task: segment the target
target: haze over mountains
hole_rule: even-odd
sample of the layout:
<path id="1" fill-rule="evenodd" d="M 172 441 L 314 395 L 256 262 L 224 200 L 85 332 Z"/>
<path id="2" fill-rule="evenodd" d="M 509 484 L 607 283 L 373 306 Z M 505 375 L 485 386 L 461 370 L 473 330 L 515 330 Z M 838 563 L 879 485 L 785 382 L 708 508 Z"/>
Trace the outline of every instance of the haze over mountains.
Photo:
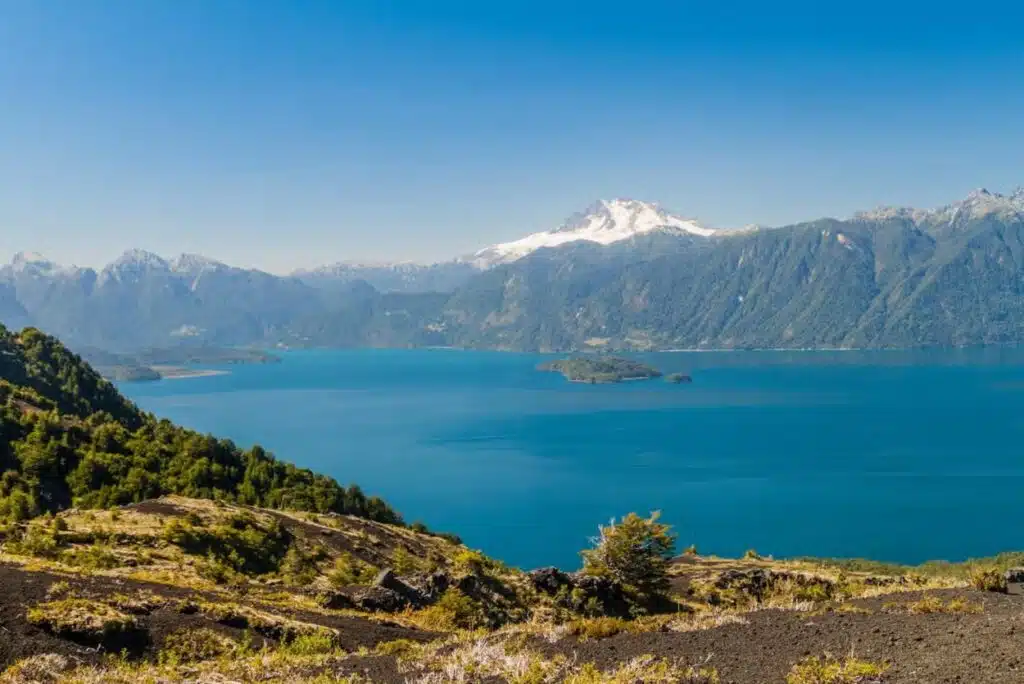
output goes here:
<path id="1" fill-rule="evenodd" d="M 132 250 L 100 270 L 59 266 L 39 255 L 21 254 L 0 270 L 0 321 L 15 328 L 31 323 L 76 345 L 122 350 L 179 344 L 333 346 L 452 346 L 524 350 L 714 348 L 899 347 L 1018 343 L 1024 339 L 1024 189 L 1005 196 L 978 189 L 965 199 L 934 210 L 889 207 L 863 212 L 845 220 L 824 219 L 771 229 L 715 230 L 651 204 L 632 200 L 600 201 L 555 229 L 497 245 L 440 264 L 335 265 L 285 276 L 232 267 L 200 256 L 184 255 L 171 260 Z"/>

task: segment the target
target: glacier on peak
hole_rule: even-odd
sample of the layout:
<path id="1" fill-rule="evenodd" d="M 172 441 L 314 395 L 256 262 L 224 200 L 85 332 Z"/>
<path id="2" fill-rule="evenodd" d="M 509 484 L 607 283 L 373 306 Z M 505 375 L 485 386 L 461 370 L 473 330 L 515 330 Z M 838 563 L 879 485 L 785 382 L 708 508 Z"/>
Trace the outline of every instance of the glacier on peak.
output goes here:
<path id="1" fill-rule="evenodd" d="M 668 212 L 656 204 L 632 199 L 600 200 L 582 212 L 575 214 L 560 226 L 552 230 L 532 234 L 518 240 L 494 245 L 481 250 L 466 259 L 478 268 L 484 269 L 497 264 L 515 261 L 541 248 L 558 247 L 572 242 L 585 241 L 608 245 L 638 236 L 657 232 L 661 233 L 707 237 L 715 234 L 716 230 L 704 226 L 695 220 L 682 217 Z"/>

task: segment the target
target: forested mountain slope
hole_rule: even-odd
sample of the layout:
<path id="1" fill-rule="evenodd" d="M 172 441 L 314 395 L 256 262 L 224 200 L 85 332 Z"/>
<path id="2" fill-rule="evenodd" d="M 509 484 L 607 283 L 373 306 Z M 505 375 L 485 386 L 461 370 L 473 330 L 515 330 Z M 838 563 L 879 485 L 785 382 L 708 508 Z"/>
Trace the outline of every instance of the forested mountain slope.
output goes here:
<path id="1" fill-rule="evenodd" d="M 71 506 L 100 507 L 130 503 L 169 494 L 218 499 L 277 508 L 353 514 L 385 522 L 401 522 L 401 517 L 377 497 L 367 497 L 356 487 L 344 488 L 331 479 L 277 460 L 258 446 L 244 451 L 229 441 L 197 433 L 142 412 L 56 339 L 31 328 L 16 334 L 0 327 L 0 519 L 21 519 Z"/>

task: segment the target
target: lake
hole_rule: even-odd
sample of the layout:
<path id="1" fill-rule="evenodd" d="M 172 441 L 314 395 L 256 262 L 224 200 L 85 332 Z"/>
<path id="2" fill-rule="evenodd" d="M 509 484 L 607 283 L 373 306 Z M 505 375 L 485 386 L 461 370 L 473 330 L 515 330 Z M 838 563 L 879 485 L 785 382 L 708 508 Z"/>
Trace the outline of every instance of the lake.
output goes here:
<path id="1" fill-rule="evenodd" d="M 197 430 L 228 437 L 245 446 L 258 443 L 286 459 L 381 495 L 412 521 L 459 534 L 469 544 L 514 565 L 579 567 L 578 553 L 602 522 L 631 511 L 661 510 L 679 534 L 680 548 L 694 543 L 702 553 L 737 555 L 752 547 L 763 554 L 863 557 L 892 561 L 956 560 L 1024 547 L 1024 526 L 1015 522 L 1024 500 L 1024 349 L 986 350 L 841 352 L 711 352 L 632 355 L 665 371 L 692 373 L 693 385 L 674 385 L 658 380 L 594 386 L 567 383 L 561 375 L 535 371 L 540 355 L 448 350 L 347 350 L 287 352 L 281 364 L 231 367 L 231 374 L 120 386 L 141 407 Z"/>

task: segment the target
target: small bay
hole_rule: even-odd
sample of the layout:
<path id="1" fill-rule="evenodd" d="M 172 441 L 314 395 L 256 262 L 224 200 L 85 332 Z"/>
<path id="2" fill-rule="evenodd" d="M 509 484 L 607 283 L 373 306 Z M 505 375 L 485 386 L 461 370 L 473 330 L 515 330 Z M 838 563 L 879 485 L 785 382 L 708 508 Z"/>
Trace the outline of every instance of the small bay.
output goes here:
<path id="1" fill-rule="evenodd" d="M 1024 547 L 1024 529 L 1014 523 L 1024 494 L 1024 349 L 795 352 L 679 352 L 630 355 L 667 373 L 692 374 L 694 384 L 674 385 L 659 379 L 608 385 L 580 385 L 534 368 L 553 356 L 453 350 L 327 350 L 286 352 L 280 364 L 231 366 L 230 373 L 168 382 L 122 384 L 121 389 L 147 411 L 248 446 L 257 442 L 281 457 L 382 496 L 411 520 L 461 535 L 468 544 L 517 566 L 578 566 L 578 552 L 601 523 L 627 512 L 659 509 L 679 532 L 681 545 L 696 544 L 701 552 L 735 556 L 752 547 L 765 554 L 858 557 L 914 563 L 930 559 L 956 560 Z"/>

